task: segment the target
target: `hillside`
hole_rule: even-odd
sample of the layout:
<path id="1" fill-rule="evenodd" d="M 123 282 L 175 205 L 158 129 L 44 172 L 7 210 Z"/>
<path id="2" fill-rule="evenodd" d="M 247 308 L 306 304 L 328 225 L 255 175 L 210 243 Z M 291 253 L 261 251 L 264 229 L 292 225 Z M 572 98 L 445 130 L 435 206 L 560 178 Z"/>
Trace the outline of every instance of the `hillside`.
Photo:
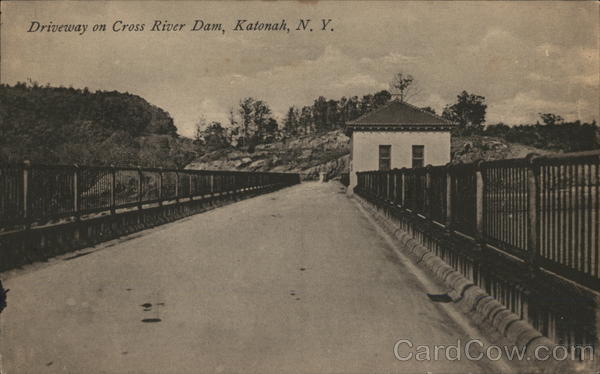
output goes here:
<path id="1" fill-rule="evenodd" d="M 551 151 L 517 143 L 511 143 L 501 138 L 488 136 L 472 135 L 474 136 L 452 136 L 451 145 L 452 163 L 467 163 L 482 160 L 487 161 L 514 158 L 522 158 L 531 153 L 535 153 L 541 155 L 555 153 L 555 151 Z"/>
<path id="2" fill-rule="evenodd" d="M 349 139 L 341 129 L 321 134 L 300 136 L 295 139 L 267 144 L 257 145 L 253 153 L 232 148 L 227 148 L 208 153 L 185 167 L 190 169 L 268 171 L 301 173 L 305 179 L 315 179 L 320 172 L 326 172 L 331 177 L 336 176 L 348 169 Z"/>
<path id="3" fill-rule="evenodd" d="M 0 161 L 21 161 L 26 159 L 41 163 L 104 165 L 108 164 L 177 167 L 181 167 L 194 158 L 193 141 L 178 136 L 171 116 L 163 110 L 149 103 L 141 97 L 127 93 L 99 91 L 93 93 L 84 89 L 19 84 L 14 86 L 0 85 Z"/>
<path id="4" fill-rule="evenodd" d="M 349 162 L 350 140 L 340 129 L 322 134 L 308 135 L 289 141 L 257 146 L 255 152 L 250 153 L 231 148 L 208 153 L 185 167 L 191 169 L 269 171 L 301 173 L 304 179 L 316 179 L 320 172 L 325 172 L 329 178 L 334 178 L 349 170 Z M 510 143 L 500 138 L 485 136 L 473 136 L 463 137 L 453 136 L 451 150 L 453 163 L 468 162 L 479 160 L 492 160 L 524 157 L 530 153 L 546 154 L 552 152 L 520 144 Z"/>

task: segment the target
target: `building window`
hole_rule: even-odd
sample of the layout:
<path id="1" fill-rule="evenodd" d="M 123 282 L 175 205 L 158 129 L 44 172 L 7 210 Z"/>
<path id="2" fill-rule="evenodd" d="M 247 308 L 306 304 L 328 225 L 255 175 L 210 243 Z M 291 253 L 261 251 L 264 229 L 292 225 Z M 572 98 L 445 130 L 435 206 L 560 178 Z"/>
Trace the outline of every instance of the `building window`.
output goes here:
<path id="1" fill-rule="evenodd" d="M 412 168 L 416 168 L 423 167 L 424 165 L 424 146 L 422 145 L 413 145 L 412 148 Z"/>
<path id="2" fill-rule="evenodd" d="M 391 145 L 379 145 L 379 170 L 390 170 L 391 168 Z"/>

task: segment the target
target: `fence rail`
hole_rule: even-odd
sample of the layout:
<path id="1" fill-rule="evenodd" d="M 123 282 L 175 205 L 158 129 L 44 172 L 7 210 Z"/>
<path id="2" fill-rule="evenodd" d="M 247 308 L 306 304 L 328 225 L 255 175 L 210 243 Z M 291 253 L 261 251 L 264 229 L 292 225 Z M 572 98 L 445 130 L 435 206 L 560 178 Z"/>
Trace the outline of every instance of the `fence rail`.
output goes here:
<path id="1" fill-rule="evenodd" d="M 134 207 L 142 208 L 144 204 L 159 204 L 204 196 L 228 194 L 273 186 L 284 186 L 299 183 L 299 174 L 226 171 L 208 171 L 144 168 L 127 168 L 51 165 L 38 165 L 25 162 L 18 164 L 0 164 L 0 231 L 33 225 L 42 225 L 51 221 L 107 211 L 114 213 L 119 209 Z"/>
<path id="2" fill-rule="evenodd" d="M 457 232 L 470 237 L 487 248 L 503 251 L 520 258 L 535 268 L 540 267 L 592 288 L 600 290 L 600 150 L 542 157 L 533 155 L 528 158 L 411 169 L 396 169 L 389 171 L 357 172 L 358 184 L 355 189 L 357 193 L 373 197 L 397 207 L 444 225 L 449 232 Z"/>

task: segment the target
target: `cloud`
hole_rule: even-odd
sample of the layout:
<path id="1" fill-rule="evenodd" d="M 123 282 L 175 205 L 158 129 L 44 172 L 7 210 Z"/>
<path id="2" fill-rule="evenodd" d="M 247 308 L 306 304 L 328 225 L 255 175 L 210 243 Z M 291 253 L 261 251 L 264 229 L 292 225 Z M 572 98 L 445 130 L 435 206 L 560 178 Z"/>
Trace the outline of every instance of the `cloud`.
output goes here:
<path id="1" fill-rule="evenodd" d="M 178 116 L 178 122 L 179 124 L 178 129 L 180 134 L 185 136 L 192 137 L 195 132 L 196 123 L 201 119 L 211 122 L 212 121 L 218 121 L 225 125 L 228 123 L 228 109 L 213 99 L 209 98 L 204 98 L 195 108 L 195 114 L 188 116 Z"/>
<path id="2" fill-rule="evenodd" d="M 428 106 L 432 108 L 436 111 L 436 114 L 441 115 L 445 106 L 449 103 L 448 100 L 439 95 L 434 93 L 429 95 L 423 100 L 419 100 L 415 103 L 420 107 L 424 107 Z"/>
<path id="3" fill-rule="evenodd" d="M 388 87 L 384 83 L 380 82 L 372 76 L 368 74 L 359 74 L 354 76 L 346 78 L 344 80 L 334 83 L 334 86 L 346 90 L 348 89 L 370 87 L 378 87 L 381 89 L 385 89 Z"/>
<path id="4" fill-rule="evenodd" d="M 536 72 L 532 72 L 527 75 L 527 77 L 528 79 L 533 81 L 546 82 L 552 82 L 554 81 L 553 77 L 542 75 Z"/>
<path id="5" fill-rule="evenodd" d="M 403 71 L 414 75 L 422 93 L 413 100 L 416 105 L 433 107 L 439 112 L 446 105 L 454 102 L 458 93 L 464 90 L 487 97 L 489 121 L 521 122 L 534 120 L 542 110 L 589 120 L 598 117 L 598 31 L 597 4 L 550 2 L 519 3 L 497 2 L 476 3 L 434 2 L 317 2 L 307 6 L 299 2 L 251 2 L 242 7 L 236 2 L 185 2 L 178 8 L 164 2 L 78 2 L 69 4 L 69 13 L 62 2 L 7 2 L 3 5 L 2 46 L 2 81 L 11 84 L 31 78 L 43 83 L 97 89 L 130 91 L 169 111 L 182 134 L 190 134 L 198 117 L 223 121 L 231 107 L 236 107 L 240 99 L 251 96 L 265 100 L 279 117 L 292 105 L 308 105 L 320 95 L 335 99 L 345 96 L 360 96 L 386 88 L 395 73 Z M 328 33 L 237 33 L 213 34 L 191 33 L 91 34 L 79 37 L 24 33 L 25 25 L 34 17 L 73 22 L 103 22 L 116 14 L 130 22 L 150 22 L 158 13 L 171 21 L 191 22 L 198 16 L 207 21 L 233 24 L 237 18 L 260 19 L 268 15 L 274 22 L 285 17 L 290 24 L 299 18 L 333 18 L 336 32 Z"/>
<path id="6" fill-rule="evenodd" d="M 338 48 L 331 46 L 326 46 L 321 55 L 314 59 L 306 59 L 287 65 L 277 66 L 271 69 L 231 80 L 231 88 L 243 96 L 258 96 L 265 99 L 281 111 L 286 110 L 282 106 L 309 104 L 312 100 L 321 95 L 331 98 L 338 98 L 342 96 L 369 92 L 386 88 L 387 84 L 385 74 L 379 74 L 375 71 L 366 71 L 362 69 L 359 62 L 354 58 L 345 54 Z"/>
<path id="7" fill-rule="evenodd" d="M 553 100 L 545 98 L 539 91 L 532 90 L 530 91 L 519 92 L 511 98 L 495 103 L 488 104 L 488 123 L 494 123 L 501 122 L 509 124 L 518 124 L 535 123 L 539 117 L 539 113 L 555 113 L 570 121 L 580 120 L 585 121 L 593 118 L 598 109 L 598 104 L 593 104 L 587 99 L 582 98 L 571 101 Z"/>
<path id="8" fill-rule="evenodd" d="M 539 54 L 540 54 L 546 57 L 552 57 L 558 54 L 561 54 L 562 50 L 560 46 L 546 42 L 541 44 L 536 47 L 535 46 L 535 51 Z"/>
<path id="9" fill-rule="evenodd" d="M 572 81 L 583 85 L 597 88 L 600 82 L 600 78 L 598 74 L 591 74 L 587 75 L 577 75 L 573 77 L 572 76 Z"/>

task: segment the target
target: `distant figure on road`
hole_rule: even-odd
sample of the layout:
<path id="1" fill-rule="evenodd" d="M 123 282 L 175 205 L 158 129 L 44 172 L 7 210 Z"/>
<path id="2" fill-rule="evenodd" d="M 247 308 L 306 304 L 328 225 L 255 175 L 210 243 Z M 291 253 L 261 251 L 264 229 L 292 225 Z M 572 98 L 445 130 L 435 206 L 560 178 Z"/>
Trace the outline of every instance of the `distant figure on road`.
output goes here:
<path id="1" fill-rule="evenodd" d="M 9 290 L 5 290 L 2 284 L 1 279 L 0 282 L 0 313 L 5 309 L 7 305 L 6 298 L 6 294 L 7 294 Z"/>

